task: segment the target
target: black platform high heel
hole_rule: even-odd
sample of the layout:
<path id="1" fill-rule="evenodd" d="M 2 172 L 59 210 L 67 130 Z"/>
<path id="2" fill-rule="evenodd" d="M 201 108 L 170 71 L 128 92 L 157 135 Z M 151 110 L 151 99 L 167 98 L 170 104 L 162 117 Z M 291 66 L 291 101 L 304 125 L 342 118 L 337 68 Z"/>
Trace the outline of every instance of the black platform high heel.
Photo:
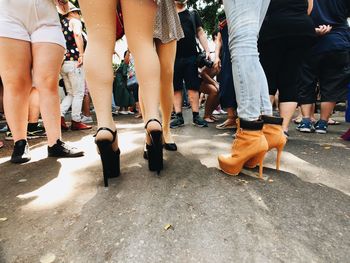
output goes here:
<path id="1" fill-rule="evenodd" d="M 97 145 L 99 152 L 103 168 L 104 186 L 108 188 L 108 178 L 112 178 L 117 177 L 120 175 L 120 152 L 119 147 L 117 151 L 113 150 L 113 145 L 112 145 L 116 139 L 117 131 L 114 131 L 114 133 L 111 129 L 104 127 L 100 127 L 102 128 L 99 128 L 94 136 L 95 137 L 97 136 L 98 132 L 102 131 L 109 131 L 113 136 L 113 137 L 112 141 L 106 139 L 102 140 L 97 140 L 95 139 L 95 144 Z"/>
<path id="2" fill-rule="evenodd" d="M 156 119 L 151 119 L 146 123 L 145 128 L 148 136 L 150 137 L 151 145 L 146 144 L 147 155 L 148 159 L 149 169 L 151 171 L 155 171 L 159 174 L 160 172 L 163 168 L 163 149 L 162 134 L 162 130 L 159 130 L 147 131 L 147 127 L 149 123 L 153 121 L 157 122 L 162 126 L 160 122 Z"/>

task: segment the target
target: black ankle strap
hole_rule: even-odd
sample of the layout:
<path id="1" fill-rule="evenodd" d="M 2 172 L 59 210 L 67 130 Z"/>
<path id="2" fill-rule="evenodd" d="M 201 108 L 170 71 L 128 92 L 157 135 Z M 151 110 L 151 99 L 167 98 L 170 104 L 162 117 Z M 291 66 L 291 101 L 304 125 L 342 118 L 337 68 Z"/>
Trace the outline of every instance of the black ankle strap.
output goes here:
<path id="1" fill-rule="evenodd" d="M 147 129 L 148 124 L 153 121 L 158 122 L 162 128 L 162 125 L 160 121 L 156 119 L 151 119 L 149 120 L 148 120 L 145 126 L 145 129 Z"/>
<path id="2" fill-rule="evenodd" d="M 96 137 L 98 133 L 99 132 L 103 130 L 104 131 L 108 131 L 113 135 L 113 139 L 112 141 L 114 142 L 116 138 L 117 132 L 117 130 L 113 131 L 110 129 L 106 127 L 100 127 L 93 136 L 94 137 Z"/>

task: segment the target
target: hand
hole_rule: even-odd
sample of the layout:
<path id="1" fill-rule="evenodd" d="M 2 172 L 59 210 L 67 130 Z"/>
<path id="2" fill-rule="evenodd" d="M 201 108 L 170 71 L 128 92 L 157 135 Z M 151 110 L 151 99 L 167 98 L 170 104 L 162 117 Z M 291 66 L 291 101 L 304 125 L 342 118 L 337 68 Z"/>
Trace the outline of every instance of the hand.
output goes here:
<path id="1" fill-rule="evenodd" d="M 322 36 L 327 34 L 328 33 L 332 30 L 332 27 L 329 25 L 321 25 L 317 28 L 315 28 L 316 33 L 318 36 Z"/>
<path id="2" fill-rule="evenodd" d="M 78 61 L 77 68 L 81 67 L 83 64 L 83 56 L 79 56 Z"/>
<path id="3" fill-rule="evenodd" d="M 64 13 L 68 12 L 69 8 L 69 4 L 68 0 L 54 0 L 57 7 Z"/>

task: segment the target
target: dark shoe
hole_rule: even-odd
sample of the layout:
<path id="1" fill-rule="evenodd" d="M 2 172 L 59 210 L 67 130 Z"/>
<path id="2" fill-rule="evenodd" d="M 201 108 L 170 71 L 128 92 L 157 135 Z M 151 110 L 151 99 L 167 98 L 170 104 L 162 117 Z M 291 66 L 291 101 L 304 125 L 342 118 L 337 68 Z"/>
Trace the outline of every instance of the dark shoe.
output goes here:
<path id="1" fill-rule="evenodd" d="M 197 126 L 198 127 L 208 127 L 208 123 L 202 118 L 198 115 L 197 116 L 193 118 L 193 125 Z"/>
<path id="2" fill-rule="evenodd" d="M 77 122 L 72 120 L 71 125 L 71 130 L 85 130 L 90 129 L 93 127 L 90 125 L 88 125 L 82 122 Z"/>
<path id="3" fill-rule="evenodd" d="M 303 132 L 310 133 L 314 131 L 314 127 L 310 119 L 307 119 L 303 118 L 299 125 L 296 127 L 296 131 L 297 130 L 301 132 Z"/>
<path id="4" fill-rule="evenodd" d="M 8 141 L 12 141 L 13 140 L 13 136 L 11 131 L 10 130 L 6 132 L 5 135 L 5 140 Z"/>
<path id="5" fill-rule="evenodd" d="M 65 131 L 69 130 L 69 128 L 66 123 L 65 120 L 65 119 L 62 115 L 61 118 L 61 130 Z"/>
<path id="6" fill-rule="evenodd" d="M 60 140 L 58 139 L 56 143 L 51 147 L 48 146 L 48 157 L 52 157 L 65 158 L 79 157 L 84 156 L 84 152 L 82 151 L 77 150 L 77 148 L 71 147 Z"/>
<path id="7" fill-rule="evenodd" d="M 29 152 L 29 147 L 27 141 L 23 139 L 16 142 L 15 143 L 13 152 L 10 161 L 13 163 L 24 163 L 30 161 L 31 159 Z"/>
<path id="8" fill-rule="evenodd" d="M 164 143 L 164 149 L 165 149 L 169 151 L 177 151 L 177 145 L 174 143 Z"/>
<path id="9" fill-rule="evenodd" d="M 320 120 L 315 124 L 315 132 L 319 134 L 326 134 L 327 132 L 328 125 L 327 122 L 328 121 Z"/>
<path id="10" fill-rule="evenodd" d="M 112 131 L 111 129 L 104 127 L 100 127 L 94 136 L 95 138 L 99 131 L 109 131 L 113 136 L 113 137 L 112 141 L 106 139 L 102 140 L 99 140 L 95 139 L 95 144 L 97 145 L 99 152 L 103 168 L 104 186 L 108 188 L 108 178 L 112 178 L 117 177 L 120 175 L 120 151 L 119 147 L 116 151 L 113 148 L 113 144 L 115 141 L 117 137 L 117 131 Z"/>
<path id="11" fill-rule="evenodd" d="M 184 121 L 183 117 L 177 116 L 176 114 L 176 117 L 172 120 L 170 124 L 170 128 L 174 128 L 172 129 L 177 128 L 183 126 L 184 126 Z"/>
<path id="12" fill-rule="evenodd" d="M 30 131 L 28 128 L 27 133 L 27 139 L 31 139 L 42 138 L 46 137 L 46 135 L 45 128 L 41 126 L 37 125 L 39 126 L 34 127 L 36 128 Z"/>
<path id="13" fill-rule="evenodd" d="M 159 174 L 160 172 L 163 168 L 163 151 L 162 130 L 157 130 L 147 131 L 147 127 L 149 123 L 154 121 L 159 123 L 161 126 L 161 123 L 156 119 L 151 119 L 146 123 L 145 127 L 147 134 L 150 138 L 151 143 L 150 145 L 146 144 L 147 153 L 149 168 L 150 171 L 155 171 Z"/>

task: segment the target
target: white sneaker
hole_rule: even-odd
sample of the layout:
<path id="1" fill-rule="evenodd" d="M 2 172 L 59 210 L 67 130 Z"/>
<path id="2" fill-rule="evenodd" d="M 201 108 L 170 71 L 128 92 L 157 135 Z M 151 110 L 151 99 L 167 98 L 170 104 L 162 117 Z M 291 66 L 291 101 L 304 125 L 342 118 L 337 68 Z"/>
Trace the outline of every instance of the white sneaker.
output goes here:
<path id="1" fill-rule="evenodd" d="M 227 112 L 221 109 L 220 110 L 220 114 L 225 115 L 227 114 Z"/>
<path id="2" fill-rule="evenodd" d="M 93 120 L 91 116 L 88 117 L 83 115 L 81 119 L 81 122 L 86 124 L 87 123 L 93 123 Z"/>
<path id="3" fill-rule="evenodd" d="M 220 111 L 214 110 L 212 114 L 215 115 L 220 115 L 221 114 Z"/>

